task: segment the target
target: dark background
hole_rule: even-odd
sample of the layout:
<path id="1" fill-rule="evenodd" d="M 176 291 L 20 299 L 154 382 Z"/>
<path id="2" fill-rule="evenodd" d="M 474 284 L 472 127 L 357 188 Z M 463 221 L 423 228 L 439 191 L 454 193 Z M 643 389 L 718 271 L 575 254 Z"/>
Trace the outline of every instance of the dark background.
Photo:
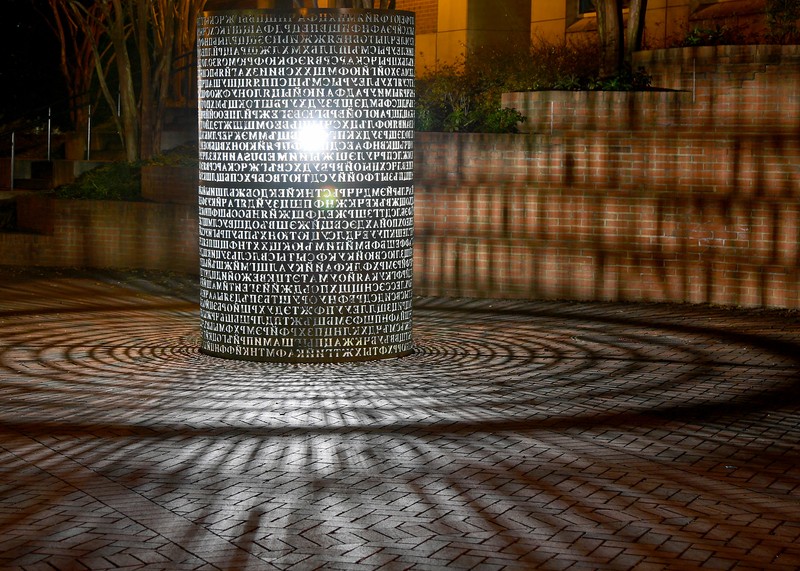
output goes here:
<path id="1" fill-rule="evenodd" d="M 38 115 L 46 115 L 48 105 L 66 106 L 66 89 L 59 67 L 59 45 L 55 35 L 45 21 L 47 5 L 39 0 L 4 0 L 4 17 L 0 18 L 0 39 L 3 49 L 0 58 L 0 124 L 7 124 L 19 119 L 32 118 Z"/>

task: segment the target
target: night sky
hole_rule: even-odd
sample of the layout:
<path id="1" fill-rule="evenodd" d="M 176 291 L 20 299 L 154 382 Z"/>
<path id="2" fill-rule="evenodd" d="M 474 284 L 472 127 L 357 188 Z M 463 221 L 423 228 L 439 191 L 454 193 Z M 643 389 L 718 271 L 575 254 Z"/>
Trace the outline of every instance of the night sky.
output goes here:
<path id="1" fill-rule="evenodd" d="M 66 105 L 64 101 L 65 93 L 64 83 L 58 67 L 58 43 L 53 33 L 46 24 L 42 15 L 35 9 L 34 3 L 47 9 L 47 3 L 40 0 L 3 0 L 4 15 L 0 20 L 0 37 L 2 37 L 3 54 L 0 58 L 0 122 L 6 123 L 41 107 L 46 107 L 50 104 Z"/>

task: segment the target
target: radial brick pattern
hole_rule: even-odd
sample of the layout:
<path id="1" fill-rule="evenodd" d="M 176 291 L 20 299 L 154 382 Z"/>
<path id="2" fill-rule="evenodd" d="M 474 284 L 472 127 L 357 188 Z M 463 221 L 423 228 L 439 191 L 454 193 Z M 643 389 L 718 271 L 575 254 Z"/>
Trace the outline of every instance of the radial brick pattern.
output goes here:
<path id="1" fill-rule="evenodd" d="M 800 563 L 800 319 L 796 313 L 691 306 L 417 299 L 414 326 L 416 352 L 410 357 L 362 364 L 282 365 L 221 360 L 198 353 L 197 283 L 176 276 L 35 272 L 5 268 L 0 279 L 0 569 L 301 569 L 613 569 L 799 569 Z"/>

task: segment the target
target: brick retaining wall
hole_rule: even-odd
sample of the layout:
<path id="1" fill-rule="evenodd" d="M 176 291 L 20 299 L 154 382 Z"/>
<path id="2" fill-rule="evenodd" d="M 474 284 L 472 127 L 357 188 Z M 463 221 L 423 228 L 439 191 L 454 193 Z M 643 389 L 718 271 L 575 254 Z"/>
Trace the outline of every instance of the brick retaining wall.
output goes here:
<path id="1" fill-rule="evenodd" d="M 754 306 L 800 307 L 800 194 L 798 173 L 800 142 L 761 136 L 727 136 L 714 139 L 676 135 L 649 136 L 629 131 L 581 136 L 550 136 L 424 135 L 418 149 L 416 273 L 418 293 L 457 296 L 700 302 Z"/>
<path id="2" fill-rule="evenodd" d="M 693 302 L 800 308 L 800 156 L 799 67 L 792 63 L 796 49 L 755 50 L 766 57 L 763 69 L 748 79 L 722 65 L 726 79 L 712 79 L 707 68 L 706 91 L 687 97 L 686 93 L 632 95 L 634 103 L 619 103 L 623 94 L 572 94 L 576 107 L 544 122 L 543 134 L 499 135 L 422 133 L 416 138 L 416 197 L 415 290 L 417 294 L 480 297 Z M 0 263 L 160 269 L 197 272 L 197 209 L 195 205 L 47 200 L 35 197 L 22 204 L 17 218 L 30 233 L 0 233 Z M 710 121 L 706 106 L 713 104 L 738 121 Z M 577 114 L 581 98 L 594 96 L 593 113 Z M 686 63 L 688 51 L 663 50 Z M 776 122 L 774 109 L 785 109 L 786 122 Z M 781 62 L 788 64 L 782 73 L 771 68 Z M 758 104 L 743 106 L 751 95 Z M 686 79 L 685 70 L 670 77 Z M 736 100 L 732 113 L 726 104 Z"/>
<path id="3" fill-rule="evenodd" d="M 198 272 L 197 229 L 197 207 L 184 205 L 113 201 L 56 200 L 49 197 L 32 195 L 18 198 L 17 219 L 21 232 L 0 233 L 0 264 L 20 265 L 111 268 L 139 268 L 194 273 Z"/>
<path id="4" fill-rule="evenodd" d="M 717 132 L 772 132 L 797 133 L 800 128 L 800 46 L 711 46 L 644 51 L 634 54 L 634 67 L 644 67 L 652 77 L 653 87 L 671 90 L 643 92 L 601 92 L 547 91 L 503 94 L 503 106 L 517 108 L 528 119 L 521 127 L 525 132 L 544 133 L 586 130 L 678 130 L 702 133 Z"/>
<path id="5" fill-rule="evenodd" d="M 580 136 L 483 135 L 419 134 L 417 142 L 415 293 L 449 296 L 699 302 L 753 306 L 800 307 L 800 142 L 796 139 L 751 135 L 708 137 L 618 132 Z M 146 268 L 197 272 L 197 211 L 194 205 L 51 200 L 35 197 L 24 200 L 18 213 L 21 223 L 38 234 L 0 234 L 1 263 Z"/>

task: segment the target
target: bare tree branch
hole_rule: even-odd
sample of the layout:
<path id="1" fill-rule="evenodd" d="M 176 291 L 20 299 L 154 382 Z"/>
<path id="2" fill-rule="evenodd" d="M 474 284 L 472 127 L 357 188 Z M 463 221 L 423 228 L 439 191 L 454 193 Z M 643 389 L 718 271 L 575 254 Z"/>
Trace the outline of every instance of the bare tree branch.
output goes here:
<path id="1" fill-rule="evenodd" d="M 87 97 L 95 74 L 94 55 L 92 47 L 92 39 L 95 34 L 92 30 L 83 30 L 80 21 L 73 12 L 67 0 L 45 0 L 49 10 L 45 12 L 35 5 L 38 11 L 42 12 L 45 20 L 59 41 L 60 51 L 59 66 L 66 83 L 71 102 L 70 115 L 75 130 L 83 130 L 88 118 L 88 112 L 84 101 Z M 87 8 L 91 11 L 97 12 L 97 6 Z M 107 60 L 107 53 L 102 53 L 102 58 Z M 95 21 L 90 19 L 90 23 Z"/>
<path id="2" fill-rule="evenodd" d="M 152 156 L 160 151 L 163 116 L 169 92 L 173 63 L 176 53 L 184 53 L 193 49 L 196 30 L 196 19 L 205 4 L 205 0 L 97 0 L 87 8 L 81 0 L 60 0 L 68 2 L 79 26 L 90 36 L 96 72 L 101 89 L 111 108 L 116 109 L 114 94 L 108 84 L 108 61 L 114 61 L 119 82 L 120 115 L 114 117 L 123 140 L 127 159 L 131 161 Z M 106 41 L 110 46 L 112 54 L 103 54 L 100 47 Z"/>

